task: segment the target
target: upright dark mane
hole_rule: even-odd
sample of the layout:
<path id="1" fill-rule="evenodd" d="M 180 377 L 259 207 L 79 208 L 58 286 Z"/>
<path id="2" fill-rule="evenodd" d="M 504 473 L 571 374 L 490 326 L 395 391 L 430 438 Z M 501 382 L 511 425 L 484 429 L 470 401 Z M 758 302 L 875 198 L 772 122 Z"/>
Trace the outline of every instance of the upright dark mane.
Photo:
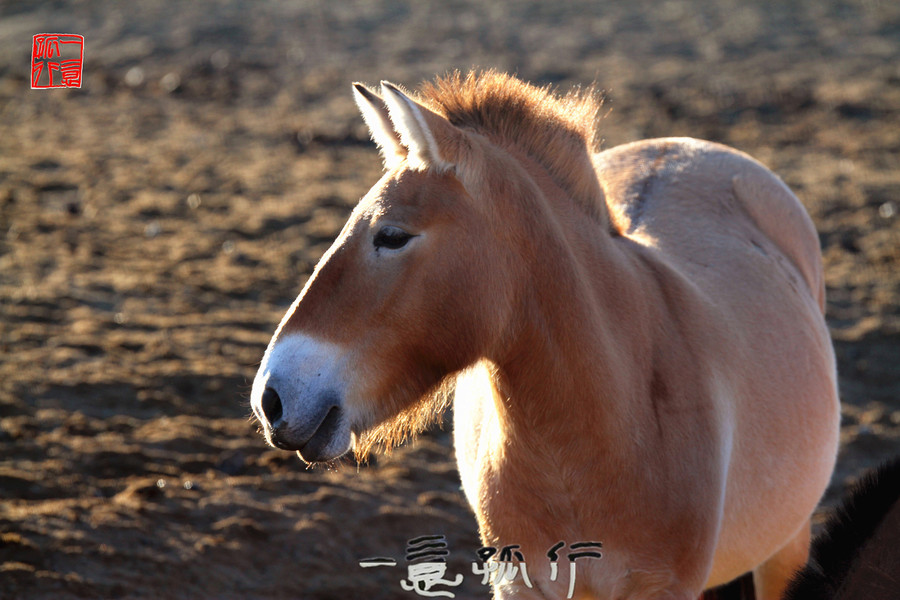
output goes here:
<path id="1" fill-rule="evenodd" d="M 897 549 L 898 531 L 888 529 L 897 525 L 897 504 L 900 500 L 900 457 L 896 457 L 862 477 L 850 494 L 829 518 L 824 531 L 812 544 L 810 561 L 806 568 L 797 574 L 784 596 L 787 600 L 829 600 L 843 598 L 867 597 L 876 600 L 895 598 L 900 591 L 900 579 L 897 572 L 897 559 L 900 553 Z M 883 534 L 878 540 L 883 546 L 868 547 L 881 530 Z M 858 575 L 855 581 L 850 581 L 854 573 Z M 885 523 L 892 518 L 893 522 Z"/>
<path id="2" fill-rule="evenodd" d="M 482 72 L 471 71 L 464 77 L 458 71 L 425 84 L 421 90 L 422 97 L 432 110 L 444 116 L 454 125 L 476 131 L 498 143 L 512 145 L 546 168 L 556 182 L 592 214 L 605 217 L 605 208 L 590 155 L 596 148 L 596 120 L 601 103 L 593 87 L 573 91 L 560 98 L 552 94 L 549 87 L 540 88 L 503 73 L 490 70 Z"/>

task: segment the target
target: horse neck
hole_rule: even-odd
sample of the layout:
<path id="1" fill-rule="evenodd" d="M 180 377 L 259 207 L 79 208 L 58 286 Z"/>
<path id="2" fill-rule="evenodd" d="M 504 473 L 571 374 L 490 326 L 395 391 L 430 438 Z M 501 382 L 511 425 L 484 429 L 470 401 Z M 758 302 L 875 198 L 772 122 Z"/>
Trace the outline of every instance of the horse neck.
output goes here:
<path id="1" fill-rule="evenodd" d="M 591 431 L 593 438 L 605 431 L 611 440 L 621 440 L 621 435 L 632 436 L 641 417 L 640 408 L 625 399 L 633 396 L 636 383 L 648 379 L 641 374 L 651 368 L 653 311 L 645 292 L 648 285 L 636 260 L 605 229 L 605 222 L 592 220 L 538 169 L 533 178 L 541 194 L 541 210 L 530 211 L 538 221 L 529 228 L 534 251 L 526 253 L 530 261 L 511 330 L 500 351 L 490 358 L 494 365 L 494 384 L 502 401 L 495 409 L 509 437 L 557 445 L 550 432 L 571 442 L 580 430 Z M 536 165 L 525 163 L 526 169 L 535 174 Z"/>

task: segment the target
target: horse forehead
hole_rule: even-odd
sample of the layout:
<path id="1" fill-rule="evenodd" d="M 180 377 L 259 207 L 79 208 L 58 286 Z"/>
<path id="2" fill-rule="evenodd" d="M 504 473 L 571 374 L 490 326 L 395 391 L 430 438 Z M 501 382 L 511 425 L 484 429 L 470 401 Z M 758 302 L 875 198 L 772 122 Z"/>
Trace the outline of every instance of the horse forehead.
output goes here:
<path id="1" fill-rule="evenodd" d="M 367 195 L 367 206 L 375 213 L 394 207 L 425 208 L 430 206 L 439 205 L 450 198 L 464 193 L 464 189 L 456 178 L 448 174 L 438 174 L 428 170 L 399 169 L 388 174 L 376 183 Z"/>

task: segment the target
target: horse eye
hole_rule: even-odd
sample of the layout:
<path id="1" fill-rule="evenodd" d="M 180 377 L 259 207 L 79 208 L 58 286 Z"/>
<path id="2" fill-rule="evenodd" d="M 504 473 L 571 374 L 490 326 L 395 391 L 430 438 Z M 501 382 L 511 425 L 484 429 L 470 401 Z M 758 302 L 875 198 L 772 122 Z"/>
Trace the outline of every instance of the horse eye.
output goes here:
<path id="1" fill-rule="evenodd" d="M 397 227 L 391 226 L 385 226 L 378 231 L 373 241 L 374 247 L 377 249 L 383 248 L 392 249 L 399 249 L 406 245 L 414 236 Z"/>

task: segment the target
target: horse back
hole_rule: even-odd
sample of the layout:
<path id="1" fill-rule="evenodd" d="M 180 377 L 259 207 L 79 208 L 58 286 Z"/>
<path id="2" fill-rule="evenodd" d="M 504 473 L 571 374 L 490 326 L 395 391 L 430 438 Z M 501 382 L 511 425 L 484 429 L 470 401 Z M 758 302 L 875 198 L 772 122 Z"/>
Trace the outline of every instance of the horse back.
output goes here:
<path id="1" fill-rule="evenodd" d="M 622 235 L 662 251 L 670 264 L 687 275 L 702 278 L 716 267 L 733 275 L 733 268 L 747 266 L 738 259 L 749 254 L 776 264 L 792 285 L 803 284 L 824 313 L 824 283 L 818 237 L 812 222 L 799 200 L 775 174 L 747 155 L 722 145 L 688 138 L 664 138 L 625 144 L 595 155 L 594 161 L 614 228 Z"/>

